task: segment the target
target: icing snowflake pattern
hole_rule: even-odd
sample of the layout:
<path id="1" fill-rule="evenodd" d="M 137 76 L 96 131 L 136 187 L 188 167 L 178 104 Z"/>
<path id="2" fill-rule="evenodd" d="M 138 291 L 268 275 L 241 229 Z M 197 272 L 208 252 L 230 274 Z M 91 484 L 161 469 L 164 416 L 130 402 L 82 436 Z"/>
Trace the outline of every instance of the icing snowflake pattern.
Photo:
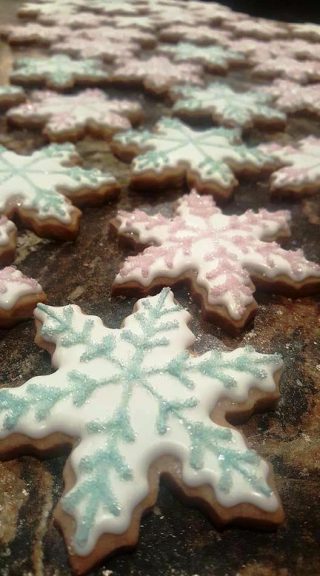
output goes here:
<path id="1" fill-rule="evenodd" d="M 26 84 L 34 82 L 41 82 L 47 86 L 58 90 L 73 86 L 78 81 L 84 81 L 87 83 L 100 83 L 104 81 L 108 78 L 108 73 L 103 68 L 101 61 L 93 59 L 74 60 L 66 55 L 61 54 L 57 54 L 47 58 L 20 58 L 16 60 L 14 70 L 11 74 L 11 80 L 17 83 L 21 83 Z"/>
<path id="2" fill-rule="evenodd" d="M 25 210 L 35 212 L 35 219 L 44 219 L 51 218 L 65 224 L 70 222 L 74 208 L 66 196 L 75 197 L 82 189 L 96 191 L 105 186 L 114 184 L 115 180 L 110 174 L 105 174 L 97 169 L 84 169 L 79 166 L 70 165 L 78 158 L 75 147 L 71 144 L 57 145 L 53 144 L 34 152 L 30 155 L 20 155 L 0 146 L 0 211 L 12 213 L 13 209 L 18 212 Z"/>
<path id="3" fill-rule="evenodd" d="M 163 56 L 155 56 L 144 61 L 132 58 L 125 60 L 120 60 L 116 62 L 116 68 L 112 74 L 112 78 L 117 82 L 141 82 L 146 90 L 158 94 L 167 93 L 172 85 L 187 83 L 194 84 L 202 84 L 202 67 L 198 65 L 189 63 L 173 63 L 167 58 Z"/>
<path id="4" fill-rule="evenodd" d="M 219 46 L 198 46 L 194 44 L 181 42 L 174 46 L 161 47 L 160 49 L 163 53 L 171 56 L 175 62 L 180 62 L 187 61 L 201 64 L 206 67 L 213 70 L 226 72 L 233 64 L 243 64 L 247 62 L 243 54 L 227 48 Z"/>
<path id="5" fill-rule="evenodd" d="M 173 111 L 179 114 L 180 112 L 194 114 L 210 113 L 215 121 L 231 126 L 250 127 L 255 123 L 264 122 L 270 123 L 275 122 L 277 123 L 285 121 L 286 116 L 273 106 L 274 97 L 260 92 L 246 92 L 240 93 L 233 90 L 228 85 L 221 83 L 211 83 L 205 88 L 191 87 L 189 86 L 177 88 L 172 94 L 178 99 L 174 106 Z"/>
<path id="6" fill-rule="evenodd" d="M 298 196 L 318 191 L 320 184 L 320 139 L 312 136 L 299 140 L 296 145 L 282 146 L 276 143 L 264 144 L 259 147 L 272 156 L 284 166 L 274 172 L 271 177 L 271 189 L 276 192 L 287 191 L 295 193 Z"/>
<path id="7" fill-rule="evenodd" d="M 86 129 L 97 128 L 105 134 L 109 134 L 122 129 L 127 129 L 131 127 L 130 118 L 134 120 L 138 118 L 142 112 L 141 106 L 137 103 L 130 100 L 108 99 L 103 92 L 97 89 L 90 89 L 75 95 L 63 95 L 47 91 L 38 91 L 33 93 L 32 100 L 21 106 L 12 109 L 8 114 L 9 118 L 19 123 L 38 122 L 45 124 L 45 131 L 50 138 L 61 140 L 65 137 L 69 139 L 70 131 L 76 135 L 83 133 Z"/>
<path id="8" fill-rule="evenodd" d="M 0 412 L 1 438 L 16 433 L 39 439 L 61 431 L 79 440 L 73 446 L 69 461 L 75 475 L 75 483 L 63 496 L 60 505 L 75 520 L 75 530 L 71 543 L 72 552 L 84 557 L 93 550 L 100 535 L 123 533 L 130 525 L 133 511 L 149 492 L 147 469 L 162 454 L 175 456 L 181 461 L 182 479 L 186 486 L 197 487 L 206 484 L 210 486 L 220 504 L 228 507 L 242 503 L 250 503 L 271 514 L 280 509 L 279 500 L 267 481 L 269 470 L 267 463 L 248 447 L 242 435 L 234 428 L 217 424 L 210 417 L 211 410 L 223 395 L 235 403 L 246 400 L 252 388 L 260 390 L 267 396 L 276 390 L 274 375 L 282 366 L 279 355 L 259 354 L 249 347 L 228 351 L 211 350 L 200 356 L 191 355 L 186 350 L 196 339 L 188 327 L 189 313 L 176 304 L 170 289 L 164 289 L 159 295 L 139 300 L 133 314 L 126 318 L 123 328 L 114 330 L 104 326 L 100 318 L 82 313 L 78 306 L 53 307 L 40 304 L 35 311 L 36 319 L 42 323 L 40 336 L 45 342 L 54 344 L 53 364 L 57 370 L 52 375 L 33 377 L 21 387 L 0 389 Z"/>
<path id="9" fill-rule="evenodd" d="M 135 178 L 148 170 L 160 178 L 169 170 L 173 168 L 181 174 L 186 174 L 189 184 L 196 182 L 201 191 L 226 195 L 230 194 L 237 182 L 233 172 L 241 172 L 241 170 L 257 170 L 270 165 L 271 159 L 265 154 L 253 147 L 249 148 L 241 142 L 240 133 L 237 129 L 215 128 L 199 131 L 194 130 L 176 119 L 164 118 L 157 123 L 153 132 L 147 130 L 141 131 L 133 130 L 116 135 L 113 140 L 122 150 L 135 144 L 141 152 L 134 160 L 132 166 L 132 174 Z"/>
<path id="10" fill-rule="evenodd" d="M 280 234 L 287 233 L 290 216 L 289 212 L 283 211 L 269 212 L 263 209 L 256 213 L 249 210 L 239 216 L 234 215 L 230 216 L 224 215 L 210 196 L 200 196 L 193 191 L 180 199 L 176 214 L 171 220 L 160 215 L 150 216 L 138 209 L 131 213 L 120 211 L 118 218 L 118 233 L 136 237 L 141 245 L 152 245 L 139 254 L 127 258 L 115 280 L 116 289 L 127 283 L 134 283 L 145 290 L 155 282 L 159 282 L 162 278 L 175 279 L 186 273 L 196 271 L 194 286 L 201 293 L 205 291 L 208 305 L 225 308 L 231 318 L 238 321 L 246 321 L 246 308 L 255 304 L 253 294 L 255 289 L 250 277 L 261 276 L 272 284 L 277 277 L 283 276 L 294 283 L 299 283 L 311 276 L 320 278 L 320 266 L 306 260 L 301 250 L 291 251 L 283 249 L 275 242 L 267 241 Z"/>

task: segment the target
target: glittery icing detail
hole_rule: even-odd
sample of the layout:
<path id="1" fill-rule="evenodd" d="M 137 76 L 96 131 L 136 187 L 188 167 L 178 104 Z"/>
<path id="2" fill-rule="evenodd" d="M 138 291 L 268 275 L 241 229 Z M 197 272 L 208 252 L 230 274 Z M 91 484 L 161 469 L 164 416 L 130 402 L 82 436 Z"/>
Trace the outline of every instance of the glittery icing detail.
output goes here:
<path id="1" fill-rule="evenodd" d="M 35 295 L 42 292 L 42 288 L 38 282 L 32 278 L 28 277 L 23 274 L 13 266 L 9 266 L 0 270 L 0 309 L 9 310 L 17 303 L 17 301 L 25 296 Z"/>
<path id="2" fill-rule="evenodd" d="M 79 166 L 69 165 L 78 160 L 75 146 L 71 144 L 58 145 L 54 144 L 34 152 L 30 155 L 21 155 L 0 146 L 0 212 L 12 211 L 12 206 L 17 211 L 25 209 L 33 211 L 39 219 L 51 218 L 67 224 L 71 221 L 73 207 L 65 196 L 76 197 L 77 193 L 85 189 L 94 191 L 106 185 L 114 184 L 115 180 L 110 174 L 104 173 L 97 169 L 84 169 Z"/>
<path id="3" fill-rule="evenodd" d="M 310 136 L 300 140 L 294 145 L 282 146 L 275 143 L 264 144 L 260 146 L 263 151 L 271 155 L 282 164 L 285 166 L 275 171 L 271 177 L 271 188 L 276 191 L 281 190 L 293 191 L 297 194 L 302 195 L 309 192 L 318 192 L 320 185 L 320 138 Z"/>
<path id="4" fill-rule="evenodd" d="M 215 128 L 204 130 L 195 130 L 176 119 L 162 118 L 156 125 L 152 132 L 147 130 L 141 131 L 132 130 L 115 136 L 114 141 L 125 149 L 127 146 L 136 145 L 141 152 L 135 159 L 132 166 L 134 175 L 142 174 L 146 171 L 152 171 L 155 177 L 161 177 L 167 169 L 174 168 L 181 173 L 186 172 L 190 181 L 195 173 L 202 183 L 207 185 L 208 190 L 230 190 L 238 183 L 233 173 L 253 169 L 262 168 L 269 165 L 271 159 L 254 147 L 248 147 L 241 142 L 240 133 L 237 129 Z"/>
<path id="5" fill-rule="evenodd" d="M 285 121 L 286 116 L 273 106 L 274 97 L 261 92 L 236 92 L 226 84 L 216 82 L 210 84 L 205 88 L 191 87 L 189 86 L 177 88 L 173 93 L 174 97 L 178 98 L 172 110 L 177 113 L 182 112 L 197 114 L 207 113 L 212 115 L 212 119 L 221 123 L 233 126 L 250 127 L 256 122 L 281 122 Z"/>
<path id="6" fill-rule="evenodd" d="M 202 67 L 198 65 L 190 63 L 175 63 L 163 56 L 154 56 L 146 60 L 142 60 L 131 58 L 124 60 L 120 60 L 116 62 L 116 67 L 111 74 L 113 80 L 117 81 L 134 82 L 141 81 L 145 89 L 153 93 L 163 93 L 168 92 L 170 87 L 174 85 L 186 83 L 195 84 L 202 84 Z"/>
<path id="7" fill-rule="evenodd" d="M 20 58 L 15 61 L 14 69 L 11 75 L 11 79 L 18 83 L 27 83 L 36 81 L 55 88 L 60 89 L 73 85 L 78 81 L 96 82 L 100 82 L 108 78 L 108 72 L 104 70 L 101 61 L 93 59 L 74 60 L 66 55 L 58 54 L 47 58 Z"/>
<path id="8" fill-rule="evenodd" d="M 8 113 L 8 117 L 25 123 L 37 121 L 45 124 L 45 130 L 49 136 L 62 138 L 65 132 L 68 139 L 70 131 L 77 133 L 93 126 L 103 131 L 112 132 L 130 128 L 131 124 L 129 118 L 142 114 L 141 106 L 136 102 L 123 99 L 110 99 L 101 91 L 97 89 L 83 91 L 76 95 L 63 95 L 47 91 L 37 91 L 32 94 L 32 100 L 21 106 L 14 108 Z"/>
<path id="9" fill-rule="evenodd" d="M 281 77 L 301 83 L 305 83 L 312 81 L 320 80 L 320 62 L 311 60 L 307 61 L 300 60 L 284 55 L 285 56 L 271 57 L 268 59 L 263 59 L 263 61 L 254 66 L 253 73 L 260 76 L 271 77 Z"/>
<path id="10" fill-rule="evenodd" d="M 176 215 L 170 219 L 160 215 L 150 216 L 139 209 L 130 213 L 120 210 L 118 217 L 120 234 L 128 235 L 132 234 L 142 244 L 153 244 L 141 253 L 127 258 L 115 280 L 115 284 L 119 285 L 131 282 L 147 288 L 154 282 L 164 278 L 177 279 L 186 273 L 193 273 L 193 282 L 197 288 L 205 291 L 209 306 L 223 306 L 232 319 L 241 320 L 248 306 L 254 302 L 253 293 L 255 289 L 250 277 L 259 276 L 271 282 L 282 275 L 290 282 L 300 282 L 311 276 L 320 277 L 320 266 L 305 259 L 302 250 L 292 251 L 283 249 L 277 243 L 265 241 L 289 230 L 290 213 L 283 211 L 270 212 L 262 208 L 257 214 L 248 209 L 243 215 L 224 215 L 210 196 L 200 196 L 193 192 L 180 198 Z"/>
<path id="11" fill-rule="evenodd" d="M 286 112 L 291 113 L 307 110 L 320 116 L 320 83 L 312 84 L 305 86 L 298 84 L 289 80 L 281 79 L 277 79 L 270 85 L 264 88 L 264 90 L 272 95 L 276 98 L 276 103 L 278 107 Z"/>
<path id="12" fill-rule="evenodd" d="M 0 389 L 0 422 L 2 439 L 13 433 L 22 433 L 33 438 L 44 438 L 51 434 L 62 432 L 76 438 L 70 458 L 75 477 L 75 484 L 62 498 L 61 505 L 75 520 L 75 532 L 71 542 L 74 553 L 85 555 L 91 552 L 101 534 L 121 534 L 130 526 L 133 511 L 149 492 L 147 476 L 149 466 L 161 455 L 173 455 L 181 461 L 183 482 L 188 486 L 210 485 L 221 505 L 229 507 L 241 503 L 250 503 L 272 513 L 280 506 L 277 498 L 268 483 L 268 465 L 252 450 L 248 449 L 242 436 L 236 429 L 215 424 L 209 416 L 221 397 L 228 398 L 234 403 L 246 401 L 252 388 L 261 390 L 266 396 L 275 392 L 274 373 L 282 366 L 279 355 L 259 354 L 250 347 L 240 348 L 231 352 L 212 350 L 200 356 L 189 354 L 186 349 L 196 340 L 188 328 L 189 314 L 174 302 L 172 292 L 165 288 L 160 294 L 139 301 L 134 313 L 128 317 L 121 329 L 105 328 L 99 318 L 83 314 L 77 306 L 52 307 L 39 304 L 34 314 L 42 324 L 41 337 L 54 344 L 53 364 L 57 370 L 51 375 L 32 378 L 20 387 Z"/>
<path id="13" fill-rule="evenodd" d="M 158 49 L 165 54 L 169 55 L 174 61 L 179 62 L 185 61 L 199 63 L 210 69 L 220 71 L 226 71 L 235 64 L 244 64 L 246 61 L 245 56 L 239 52 L 220 46 L 197 46 L 197 45 L 185 42 L 181 42 L 173 46 L 164 47 L 163 45 Z"/>

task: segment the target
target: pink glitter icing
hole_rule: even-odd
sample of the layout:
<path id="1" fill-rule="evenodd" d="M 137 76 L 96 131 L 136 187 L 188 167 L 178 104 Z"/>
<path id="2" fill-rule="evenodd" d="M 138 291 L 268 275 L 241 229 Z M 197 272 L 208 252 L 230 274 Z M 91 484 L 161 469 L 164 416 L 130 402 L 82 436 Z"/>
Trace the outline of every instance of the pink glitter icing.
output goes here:
<path id="1" fill-rule="evenodd" d="M 8 266 L 1 270 L 0 271 L 0 293 L 3 294 L 7 292 L 10 288 L 10 283 L 14 283 L 23 286 L 28 286 L 35 291 L 39 291 L 39 285 L 37 281 L 24 275 L 20 272 L 13 266 Z"/>
<path id="2" fill-rule="evenodd" d="M 147 286 L 158 278 L 169 277 L 177 278 L 187 271 L 197 272 L 196 283 L 206 290 L 209 303 L 225 306 L 233 318 L 240 318 L 249 304 L 253 301 L 254 286 L 249 276 L 260 276 L 271 281 L 279 276 L 284 276 L 289 281 L 300 282 L 311 276 L 320 277 L 320 266 L 307 260 L 301 250 L 291 251 L 281 248 L 277 243 L 267 241 L 282 233 L 287 233 L 290 214 L 286 211 L 270 212 L 262 208 L 257 214 L 250 210 L 241 215 L 224 216 L 211 196 L 201 196 L 193 192 L 179 200 L 176 216 L 170 219 L 158 214 L 152 217 L 140 210 L 130 213 L 123 211 L 119 212 L 120 233 L 133 235 L 143 244 L 153 244 L 138 255 L 129 257 L 124 263 L 116 279 L 116 285 L 131 281 Z"/>

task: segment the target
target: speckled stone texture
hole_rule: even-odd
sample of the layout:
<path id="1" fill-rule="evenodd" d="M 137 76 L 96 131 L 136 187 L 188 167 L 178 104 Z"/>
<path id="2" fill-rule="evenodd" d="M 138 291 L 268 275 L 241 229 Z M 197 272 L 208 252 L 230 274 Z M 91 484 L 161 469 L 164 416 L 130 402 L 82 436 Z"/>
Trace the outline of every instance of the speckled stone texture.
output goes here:
<path id="1" fill-rule="evenodd" d="M 278 487 L 286 514 L 286 522 L 275 533 L 234 528 L 218 531 L 200 511 L 186 506 L 162 483 L 158 503 L 142 523 L 139 546 L 133 553 L 118 553 L 90 576 L 294 576 L 316 576 L 320 569 L 319 528 L 320 524 L 319 491 L 320 461 L 320 352 L 319 298 L 292 299 L 257 292 L 259 308 L 253 324 L 235 339 L 201 318 L 198 305 L 191 300 L 187 289 L 177 287 L 174 291 L 176 297 L 193 315 L 192 329 L 198 334 L 197 347 L 199 352 L 207 350 L 217 337 L 230 348 L 249 343 L 262 352 L 281 352 L 286 363 L 281 383 L 281 400 L 276 411 L 252 417 L 242 428 L 250 445 L 273 464 Z M 111 169 L 125 187 L 119 199 L 99 207 L 85 208 L 79 237 L 72 243 L 61 243 L 39 239 L 32 232 L 20 231 L 17 263 L 23 272 L 37 278 L 47 293 L 49 303 L 55 305 L 77 303 L 85 312 L 99 315 L 108 326 L 116 327 L 132 309 L 135 298 L 111 297 L 111 284 L 124 257 L 133 252 L 108 233 L 108 223 L 119 208 L 129 210 L 139 207 L 169 214 L 174 201 L 181 195 L 182 190 L 168 190 L 146 194 L 126 190 L 128 166 L 114 159 L 106 142 L 86 138 L 76 145 L 85 166 Z M 40 461 L 36 457 L 26 456 L 0 464 L 0 576 L 67 576 L 71 573 L 62 537 L 52 522 L 51 512 L 63 488 L 62 471 L 66 455 Z M 316 195 L 301 202 L 271 201 L 267 177 L 242 180 L 233 200 L 224 207 L 227 213 L 241 213 L 248 208 L 291 209 L 293 214 L 292 237 L 282 244 L 289 248 L 303 247 L 308 258 L 320 262 L 320 196 Z M 26 322 L 0 334 L 1 383 L 16 386 L 33 376 L 51 372 L 49 355 L 34 345 L 34 327 L 32 322 Z M 7 129 L 0 113 L 0 142 L 17 151 L 30 151 L 46 143 L 38 131 Z M 320 137 L 320 122 L 314 119 L 298 116 L 290 120 L 287 131 L 289 141 L 310 133 Z M 136 95 L 146 112 L 146 126 L 151 126 L 167 108 L 165 102 L 128 90 L 125 94 Z M 12 60 L 10 49 L 0 42 L 0 84 L 7 80 Z M 15 22 L 14 14 L 20 2 L 16 0 L 0 0 L 0 22 Z M 261 139 L 261 133 L 253 130 L 248 141 L 255 143 Z M 244 72 L 236 72 L 229 78 L 236 83 Z M 120 90 L 110 90 L 111 95 L 120 95 Z"/>

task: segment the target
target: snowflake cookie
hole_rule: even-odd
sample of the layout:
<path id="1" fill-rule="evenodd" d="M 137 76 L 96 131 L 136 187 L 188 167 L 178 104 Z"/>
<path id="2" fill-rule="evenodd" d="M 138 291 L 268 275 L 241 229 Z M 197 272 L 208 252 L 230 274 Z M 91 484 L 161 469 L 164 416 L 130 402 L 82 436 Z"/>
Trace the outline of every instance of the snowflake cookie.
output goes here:
<path id="1" fill-rule="evenodd" d="M 271 239 L 289 234 L 290 213 L 286 211 L 271 212 L 261 209 L 257 214 L 249 210 L 241 215 L 224 215 L 210 196 L 200 196 L 194 191 L 179 200 L 176 214 L 171 219 L 158 214 L 151 216 L 140 210 L 129 213 L 121 210 L 113 224 L 120 234 L 130 238 L 141 245 L 152 245 L 139 254 L 127 258 L 115 280 L 113 288 L 116 293 L 134 289 L 145 293 L 160 285 L 170 285 L 182 280 L 190 280 L 193 291 L 201 297 L 204 311 L 209 317 L 217 319 L 228 328 L 235 329 L 242 328 L 258 308 L 253 296 L 255 285 L 290 294 L 298 294 L 320 289 L 320 266 L 305 259 L 301 250 L 291 251 L 283 249 Z"/>
<path id="2" fill-rule="evenodd" d="M 23 274 L 13 266 L 9 266 L 0 270 L 0 328 L 9 327 L 21 320 L 32 317 L 32 313 L 36 305 L 40 302 L 46 302 L 46 296 L 42 289 L 41 285 L 35 280 Z M 0 221 L 0 235 L 1 233 L 1 219 Z"/>
<path id="3" fill-rule="evenodd" d="M 260 149 L 264 152 L 274 157 L 275 161 L 278 161 L 281 167 L 272 174 L 271 179 L 271 189 L 274 193 L 293 195 L 297 197 L 313 193 L 318 192 L 320 187 L 320 138 L 310 136 L 300 140 L 294 145 L 282 146 L 276 143 L 261 144 Z"/>
<path id="4" fill-rule="evenodd" d="M 320 80 L 320 61 L 307 60 L 309 61 L 300 60 L 284 55 L 285 56 L 271 57 L 268 59 L 262 59 L 264 60 L 253 67 L 253 74 L 263 77 L 281 77 L 301 83 L 307 83 L 311 81 L 315 81 Z"/>
<path id="5" fill-rule="evenodd" d="M 140 187 L 161 185 L 176 181 L 181 184 L 182 179 L 186 177 L 189 185 L 196 185 L 199 191 L 211 193 L 219 197 L 229 197 L 237 183 L 234 173 L 247 172 L 257 172 L 274 164 L 273 160 L 256 148 L 247 146 L 241 142 L 239 129 L 214 128 L 203 130 L 195 130 L 176 119 L 163 118 L 156 125 L 152 132 L 147 130 L 139 131 L 133 130 L 116 135 L 113 140 L 112 147 L 115 153 L 124 159 L 137 155 L 132 164 L 131 185 Z"/>
<path id="6" fill-rule="evenodd" d="M 12 109 L 7 115 L 8 119 L 21 126 L 38 125 L 45 125 L 44 132 L 52 141 L 61 141 L 80 138 L 88 131 L 96 135 L 108 136 L 119 130 L 131 128 L 131 122 L 135 124 L 142 118 L 142 109 L 140 104 L 132 101 L 109 98 L 101 91 L 97 89 L 89 89 L 74 95 L 67 95 L 46 91 L 38 91 L 33 93 L 30 101 L 23 105 Z"/>
<path id="7" fill-rule="evenodd" d="M 35 23 L 33 24 L 23 25 L 19 26 L 15 25 L 9 26 L 2 26 L 0 29 L 0 36 L 6 38 L 7 42 L 11 44 L 20 44 L 33 43 L 50 44 L 63 38 L 70 34 L 70 30 L 66 27 L 61 26 L 57 27 L 53 26 L 49 27 Z"/>
<path id="8" fill-rule="evenodd" d="M 263 124 L 269 126 L 283 124 L 286 119 L 285 114 L 274 107 L 273 104 L 274 96 L 260 92 L 236 92 L 226 84 L 216 82 L 210 84 L 205 88 L 194 87 L 190 86 L 183 87 L 179 87 L 172 92 L 173 97 L 177 100 L 173 108 L 174 113 L 189 116 L 211 115 L 214 121 L 223 124 L 231 126 L 238 126 L 244 128 L 252 127 L 255 124 Z"/>
<path id="9" fill-rule="evenodd" d="M 99 58 L 107 62 L 111 62 L 119 58 L 128 58 L 139 52 L 141 50 L 141 46 L 137 43 L 129 41 L 122 41 L 120 44 L 118 40 L 113 38 L 109 40 L 104 40 L 102 41 L 98 38 L 92 38 L 80 37 L 79 31 L 78 33 L 70 36 L 59 42 L 56 42 L 51 48 L 51 52 L 65 53 L 75 57 L 90 58 Z"/>
<path id="10" fill-rule="evenodd" d="M 271 20 L 254 18 L 236 18 L 232 21 L 226 22 L 225 25 L 226 28 L 232 30 L 233 34 L 239 36 L 247 36 L 265 40 L 271 40 L 274 38 L 283 38 L 288 36 L 288 31 L 287 27 L 276 22 L 272 22 Z"/>
<path id="11" fill-rule="evenodd" d="M 14 83 L 29 85 L 29 84 L 40 83 L 45 86 L 56 90 L 62 90 L 73 87 L 76 83 L 87 84 L 103 84 L 108 78 L 108 73 L 103 67 L 101 60 L 89 59 L 73 60 L 69 56 L 61 54 L 57 54 L 46 58 L 38 58 L 32 57 L 20 58 L 15 61 L 14 69 L 11 75 L 11 79 Z"/>
<path id="12" fill-rule="evenodd" d="M 275 489 L 270 465 L 248 446 L 243 435 L 226 421 L 226 416 L 241 413 L 248 416 L 259 403 L 273 405 L 279 396 L 278 382 L 282 364 L 279 354 L 260 354 L 251 347 L 238 348 L 232 351 L 212 349 L 198 356 L 187 350 L 196 340 L 188 325 L 190 314 L 176 303 L 170 290 L 165 288 L 160 294 L 138 301 L 132 314 L 127 317 L 121 329 L 106 328 L 99 317 L 86 315 L 75 305 L 53 307 L 40 304 L 35 311 L 37 327 L 36 343 L 51 353 L 55 373 L 31 378 L 21 386 L 0 389 L 0 418 L 2 449 L 4 454 L 13 448 L 23 454 L 27 447 L 46 454 L 62 444 L 70 443 L 71 451 L 64 470 L 65 490 L 55 511 L 55 518 L 64 533 L 72 566 L 77 574 L 82 574 L 107 555 L 124 546 L 134 545 L 137 541 L 141 514 L 156 502 L 160 474 L 168 474 L 185 496 L 202 503 L 212 518 L 222 524 L 239 519 L 276 526 L 283 520 L 283 512 Z"/>
<path id="13" fill-rule="evenodd" d="M 320 41 L 320 25 L 313 23 L 296 23 L 289 25 L 290 30 L 293 32 L 295 37 L 302 38 L 313 41 Z"/>
<path id="14" fill-rule="evenodd" d="M 124 60 L 119 59 L 116 63 L 116 68 L 111 74 L 111 78 L 115 83 L 134 84 L 141 83 L 147 91 L 159 95 L 167 93 L 172 86 L 185 83 L 194 84 L 202 84 L 202 66 L 189 63 L 173 63 L 167 58 L 163 56 L 154 56 L 146 60 L 142 60 L 135 58 L 131 58 Z"/>
<path id="15" fill-rule="evenodd" d="M 41 236 L 69 239 L 76 237 L 79 227 L 80 211 L 71 204 L 70 199 L 77 204 L 92 203 L 108 197 L 119 190 L 114 177 L 97 169 L 85 169 L 75 164 L 80 160 L 73 144 L 58 145 L 53 144 L 29 155 L 21 155 L 0 146 L 0 213 L 8 216 L 17 213 L 22 222 Z"/>
<path id="16" fill-rule="evenodd" d="M 0 108 L 5 108 L 17 105 L 25 101 L 26 97 L 25 91 L 21 87 L 17 86 L 6 85 L 2 85 L 0 88 Z"/>
<path id="17" fill-rule="evenodd" d="M 185 42 L 181 42 L 173 46 L 167 46 L 161 45 L 158 51 L 167 55 L 176 62 L 189 62 L 199 64 L 212 71 L 226 73 L 229 68 L 235 65 L 239 65 L 248 64 L 248 60 L 242 53 L 220 46 L 198 46 L 194 44 Z"/>
<path id="18" fill-rule="evenodd" d="M 43 19 L 47 22 L 50 23 L 55 21 L 56 16 L 60 15 L 71 16 L 77 13 L 78 7 L 74 0 L 55 0 L 54 2 L 50 1 L 44 2 L 26 2 L 20 6 L 17 13 L 19 17 L 24 18 L 30 18 Z"/>
<path id="19" fill-rule="evenodd" d="M 302 86 L 289 80 L 281 79 L 277 79 L 272 84 L 267 87 L 264 87 L 264 90 L 275 97 L 277 106 L 282 110 L 288 113 L 293 113 L 299 111 L 307 111 L 315 114 L 320 115 L 320 83 L 311 84 L 306 86 Z"/>
<path id="20" fill-rule="evenodd" d="M 0 264 L 3 265 L 7 264 L 13 261 L 15 254 L 16 247 L 17 229 L 14 223 L 5 216 L 0 216 Z"/>

